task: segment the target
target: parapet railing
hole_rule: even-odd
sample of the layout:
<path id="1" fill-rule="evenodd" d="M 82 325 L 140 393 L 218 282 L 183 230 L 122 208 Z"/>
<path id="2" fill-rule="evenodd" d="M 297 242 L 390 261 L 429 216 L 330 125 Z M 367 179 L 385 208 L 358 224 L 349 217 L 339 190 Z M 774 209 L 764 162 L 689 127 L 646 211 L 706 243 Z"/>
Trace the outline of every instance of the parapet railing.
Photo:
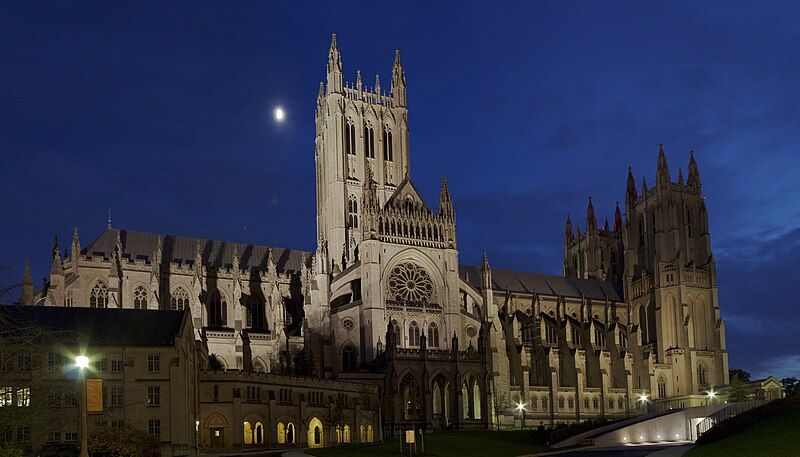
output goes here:
<path id="1" fill-rule="evenodd" d="M 710 415 L 696 425 L 697 438 L 706 432 L 718 423 L 749 410 L 763 405 L 771 400 L 766 399 L 762 399 L 758 400 L 752 400 L 748 401 L 731 403 L 727 406 Z"/>

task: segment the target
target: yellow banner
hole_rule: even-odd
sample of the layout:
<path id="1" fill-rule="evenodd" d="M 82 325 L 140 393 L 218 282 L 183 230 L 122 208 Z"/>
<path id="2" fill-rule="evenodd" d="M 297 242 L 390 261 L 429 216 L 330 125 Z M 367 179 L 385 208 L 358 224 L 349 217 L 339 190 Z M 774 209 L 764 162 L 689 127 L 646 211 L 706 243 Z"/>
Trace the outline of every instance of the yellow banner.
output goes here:
<path id="1" fill-rule="evenodd" d="M 86 388 L 87 410 L 88 413 L 103 413 L 102 379 L 86 379 Z"/>

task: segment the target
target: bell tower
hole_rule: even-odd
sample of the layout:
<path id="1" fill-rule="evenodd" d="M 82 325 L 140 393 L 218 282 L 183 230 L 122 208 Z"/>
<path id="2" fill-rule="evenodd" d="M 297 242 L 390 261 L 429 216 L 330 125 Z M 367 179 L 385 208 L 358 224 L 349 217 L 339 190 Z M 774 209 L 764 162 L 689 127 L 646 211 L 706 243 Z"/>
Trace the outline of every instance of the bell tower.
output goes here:
<path id="1" fill-rule="evenodd" d="M 389 93 L 382 91 L 379 74 L 375 76 L 375 84 L 370 87 L 363 84 L 360 71 L 356 72 L 355 83 L 345 83 L 341 55 L 335 33 L 332 37 L 328 57 L 326 82 L 320 84 L 316 108 L 316 131 L 315 144 L 318 251 L 322 257 L 320 268 L 327 272 L 341 271 L 354 262 L 358 254 L 357 247 L 361 240 L 363 190 L 369 170 L 375 179 L 378 204 L 383 205 L 409 173 L 409 134 L 406 103 L 406 80 L 399 52 L 395 52 L 392 70 L 391 87 Z"/>

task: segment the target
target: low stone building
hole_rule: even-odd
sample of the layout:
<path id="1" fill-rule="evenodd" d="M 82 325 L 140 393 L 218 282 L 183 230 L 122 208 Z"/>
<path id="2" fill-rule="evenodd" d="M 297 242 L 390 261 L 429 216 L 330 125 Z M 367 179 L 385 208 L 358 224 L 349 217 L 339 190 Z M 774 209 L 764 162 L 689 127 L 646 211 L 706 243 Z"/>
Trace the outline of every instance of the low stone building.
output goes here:
<path id="1" fill-rule="evenodd" d="M 42 449 L 78 445 L 80 441 L 79 375 L 75 366 L 75 356 L 86 355 L 91 360 L 85 378 L 102 380 L 102 412 L 89 414 L 88 432 L 103 427 L 121 428 L 132 426 L 160 439 L 163 457 L 196 454 L 197 447 L 195 430 L 197 353 L 190 315 L 187 311 L 156 311 L 142 312 L 138 310 L 0 306 L 0 326 L 4 331 L 0 344 L 2 371 L 0 375 L 0 423 L 2 440 L 37 455 Z"/>
<path id="2" fill-rule="evenodd" d="M 229 371 L 202 371 L 200 375 L 198 431 L 201 452 L 222 449 L 240 449 L 312 447 L 371 442 L 380 438 L 381 429 L 377 387 L 356 383 L 251 372 Z"/>

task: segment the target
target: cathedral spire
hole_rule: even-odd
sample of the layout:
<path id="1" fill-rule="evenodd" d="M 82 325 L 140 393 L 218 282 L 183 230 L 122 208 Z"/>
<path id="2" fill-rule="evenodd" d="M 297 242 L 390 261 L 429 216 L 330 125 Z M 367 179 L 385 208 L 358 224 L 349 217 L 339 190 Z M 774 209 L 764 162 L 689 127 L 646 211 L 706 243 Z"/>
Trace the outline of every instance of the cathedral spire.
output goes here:
<path id="1" fill-rule="evenodd" d="M 628 172 L 627 180 L 626 199 L 626 203 L 633 205 L 638 197 L 634 177 L 632 171 L 632 169 L 629 165 Z"/>
<path id="2" fill-rule="evenodd" d="M 395 53 L 392 74 L 392 81 L 391 94 L 397 106 L 404 107 L 406 106 L 406 81 L 403 67 L 401 62 L 399 49 L 395 51 Z"/>
<path id="3" fill-rule="evenodd" d="M 22 285 L 22 292 L 21 297 L 19 301 L 20 305 L 33 305 L 33 283 L 31 274 L 29 261 L 26 261 L 24 267 Z"/>
<path id="4" fill-rule="evenodd" d="M 58 238 L 57 235 L 54 238 L 54 243 L 52 251 L 51 275 L 56 274 L 63 274 L 63 269 L 61 260 L 61 256 L 59 248 Z"/>
<path id="5" fill-rule="evenodd" d="M 78 228 L 74 227 L 73 229 L 71 247 L 71 258 L 73 262 L 77 262 L 78 258 L 80 255 L 80 244 L 78 232 Z"/>
<path id="6" fill-rule="evenodd" d="M 646 179 L 644 176 L 642 179 L 642 193 L 643 199 L 646 199 L 647 197 L 648 188 L 647 186 Z"/>
<path id="7" fill-rule="evenodd" d="M 375 92 L 377 95 L 381 95 L 381 88 L 380 77 L 377 73 L 376 75 L 375 78 Z"/>
<path id="8" fill-rule="evenodd" d="M 683 188 L 684 180 L 682 172 L 682 169 L 679 168 L 678 179 L 678 184 Z"/>
<path id="9" fill-rule="evenodd" d="M 587 228 L 587 232 L 594 231 L 597 227 L 595 212 L 593 206 L 591 196 L 589 199 L 587 210 L 586 224 Z"/>
<path id="10" fill-rule="evenodd" d="M 565 241 L 568 243 L 574 239 L 574 235 L 573 226 L 570 214 L 568 212 L 567 214 L 566 224 L 565 235 Z"/>
<path id="11" fill-rule="evenodd" d="M 195 252 L 194 265 L 193 265 L 195 272 L 195 278 L 198 282 L 202 277 L 202 265 L 203 245 L 201 239 L 197 238 L 195 245 Z"/>
<path id="12" fill-rule="evenodd" d="M 659 187 L 664 186 L 668 186 L 670 182 L 670 175 L 667 163 L 667 159 L 664 150 L 663 144 L 659 144 L 658 166 L 657 171 L 656 186 Z"/>
<path id="13" fill-rule="evenodd" d="M 328 58 L 327 71 L 327 85 L 328 93 L 339 93 L 343 92 L 343 78 L 342 61 L 335 33 L 332 35 Z"/>
<path id="14" fill-rule="evenodd" d="M 482 287 L 485 291 L 492 288 L 492 275 L 491 270 L 488 259 L 488 254 L 485 250 L 483 253 L 481 268 L 482 278 Z"/>
<path id="15" fill-rule="evenodd" d="M 361 92 L 363 84 L 360 70 L 357 70 L 356 75 L 356 85 L 355 89 L 359 92 Z"/>
<path id="16" fill-rule="evenodd" d="M 619 202 L 616 202 L 616 206 L 614 218 L 614 234 L 618 236 L 621 232 L 622 224 L 622 217 Z"/>
<path id="17" fill-rule="evenodd" d="M 699 172 L 696 161 L 695 162 L 694 152 L 690 150 L 690 158 L 688 168 L 688 176 L 687 185 L 695 188 L 699 190 L 701 187 L 701 181 Z"/>
<path id="18" fill-rule="evenodd" d="M 454 209 L 452 204 L 452 200 L 449 191 L 446 176 L 442 176 L 441 184 L 439 202 L 439 211 L 441 215 L 444 215 L 450 218 L 454 217 Z"/>

